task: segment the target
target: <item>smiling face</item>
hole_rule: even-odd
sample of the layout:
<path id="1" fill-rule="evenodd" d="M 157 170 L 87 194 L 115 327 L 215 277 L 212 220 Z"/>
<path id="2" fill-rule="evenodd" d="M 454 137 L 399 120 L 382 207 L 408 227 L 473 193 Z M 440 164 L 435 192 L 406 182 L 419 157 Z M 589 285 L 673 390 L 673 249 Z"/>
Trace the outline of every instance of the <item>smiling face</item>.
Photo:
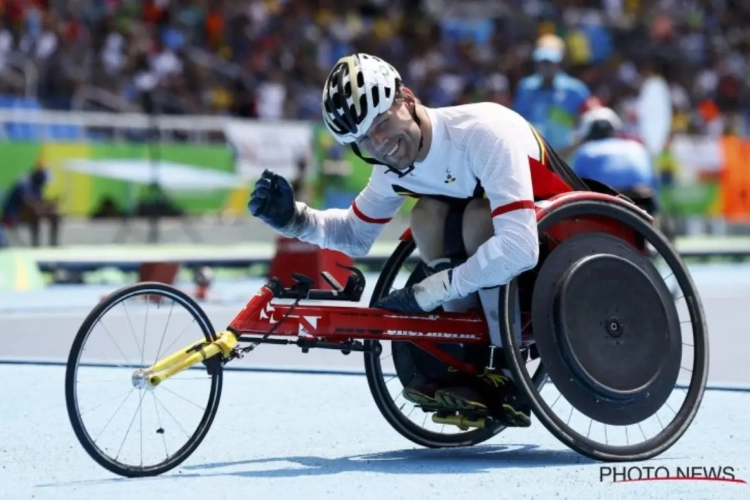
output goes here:
<path id="1" fill-rule="evenodd" d="M 378 161 L 388 165 L 395 169 L 404 170 L 413 164 L 418 156 L 421 133 L 419 127 L 413 118 L 410 109 L 411 104 L 403 98 L 397 97 L 391 107 L 385 112 L 377 116 L 366 133 L 359 137 L 356 143 L 362 152 Z M 405 94 L 410 95 L 407 90 Z"/>

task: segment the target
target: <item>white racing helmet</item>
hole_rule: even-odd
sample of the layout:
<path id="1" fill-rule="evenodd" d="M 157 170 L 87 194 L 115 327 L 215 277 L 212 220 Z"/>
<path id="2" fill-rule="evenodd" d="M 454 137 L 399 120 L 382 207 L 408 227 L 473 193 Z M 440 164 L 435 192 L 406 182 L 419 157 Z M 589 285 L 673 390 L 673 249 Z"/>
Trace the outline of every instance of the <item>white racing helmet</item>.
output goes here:
<path id="1" fill-rule="evenodd" d="M 604 133 L 615 133 L 621 130 L 622 126 L 622 121 L 615 111 L 608 107 L 596 107 L 582 114 L 576 134 L 579 140 L 585 139 L 593 135 L 598 136 Z"/>
<path id="2" fill-rule="evenodd" d="M 377 116 L 389 109 L 394 100 L 398 86 L 402 81 L 400 75 L 393 66 L 378 57 L 361 53 L 340 58 L 330 72 L 325 82 L 322 97 L 322 110 L 323 120 L 327 128 L 340 144 L 351 144 L 367 131 Z"/>

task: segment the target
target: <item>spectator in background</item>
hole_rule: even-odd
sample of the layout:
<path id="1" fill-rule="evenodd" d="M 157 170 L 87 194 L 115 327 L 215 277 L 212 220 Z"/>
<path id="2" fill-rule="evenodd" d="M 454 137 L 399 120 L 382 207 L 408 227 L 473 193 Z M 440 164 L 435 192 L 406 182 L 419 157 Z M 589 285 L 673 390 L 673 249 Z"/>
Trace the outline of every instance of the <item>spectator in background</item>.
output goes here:
<path id="1" fill-rule="evenodd" d="M 11 32 L 6 26 L 1 17 L 0 19 L 0 75 L 4 71 L 6 64 L 6 60 L 7 56 L 11 51 L 14 43 L 13 36 Z"/>
<path id="2" fill-rule="evenodd" d="M 40 246 L 40 222 L 44 219 L 48 220 L 50 227 L 49 239 L 51 246 L 58 246 L 59 216 L 55 204 L 44 199 L 43 190 L 49 179 L 49 171 L 43 166 L 38 163 L 31 172 L 17 181 L 11 188 L 0 205 L 0 219 L 5 227 L 15 227 L 22 223 L 29 225 L 32 241 L 32 246 L 36 247 Z"/>
<path id="3" fill-rule="evenodd" d="M 522 79 L 519 83 L 513 107 L 518 112 L 531 123 L 555 150 L 561 151 L 561 156 L 567 157 L 574 146 L 573 135 L 580 115 L 590 95 L 590 91 L 583 82 L 565 73 L 561 68 L 565 49 L 563 40 L 555 35 L 545 35 L 539 39 L 532 55 L 537 72 Z"/>
<path id="4" fill-rule="evenodd" d="M 622 129 L 622 121 L 612 109 L 604 107 L 599 107 L 584 113 L 577 134 L 577 139 L 581 144 L 573 156 L 571 167 L 579 177 L 603 183 L 629 197 L 640 207 L 652 215 L 658 213 L 658 178 L 649 152 L 644 145 L 631 139 L 618 137 Z"/>
<path id="5" fill-rule="evenodd" d="M 555 101 L 560 82 L 573 81 L 617 111 L 630 135 L 637 136 L 637 116 L 631 112 L 644 78 L 642 60 L 657 55 L 668 60 L 667 83 L 672 90 L 677 121 L 696 123 L 696 133 L 717 136 L 729 128 L 750 135 L 750 34 L 748 1 L 706 0 L 688 2 L 629 0 L 509 0 L 502 2 L 436 2 L 420 0 L 352 0 L 344 4 L 328 0 L 91 0 L 68 2 L 35 0 L 0 0 L 0 106 L 7 93 L 22 97 L 29 91 L 21 61 L 36 65 L 41 106 L 69 108 L 78 89 L 85 86 L 107 91 L 109 99 L 86 102 L 91 108 L 126 111 L 141 98 L 133 75 L 143 84 L 144 69 L 134 61 L 145 53 L 153 80 L 153 94 L 162 114 L 222 114 L 261 119 L 316 119 L 319 106 L 318 88 L 328 68 L 343 54 L 369 51 L 394 62 L 426 105 L 437 107 L 487 100 L 528 108 L 523 113 L 554 146 L 568 145 L 576 120 L 570 85 L 564 86 L 562 104 Z M 556 33 L 542 37 L 533 62 L 528 49 L 542 33 Z M 530 76 L 532 62 L 537 64 L 537 74 Z M 552 74 L 542 81 L 541 73 Z"/>

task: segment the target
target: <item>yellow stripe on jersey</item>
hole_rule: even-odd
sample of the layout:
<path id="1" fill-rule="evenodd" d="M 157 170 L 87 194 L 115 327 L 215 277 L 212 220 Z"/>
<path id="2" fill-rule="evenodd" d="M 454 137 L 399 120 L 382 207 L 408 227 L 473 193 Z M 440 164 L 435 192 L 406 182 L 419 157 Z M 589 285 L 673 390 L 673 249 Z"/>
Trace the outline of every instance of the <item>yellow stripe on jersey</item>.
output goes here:
<path id="1" fill-rule="evenodd" d="M 540 161 L 542 165 L 547 166 L 547 152 L 545 144 L 541 137 L 538 133 L 533 125 L 529 124 L 535 139 L 539 147 L 540 153 Z"/>

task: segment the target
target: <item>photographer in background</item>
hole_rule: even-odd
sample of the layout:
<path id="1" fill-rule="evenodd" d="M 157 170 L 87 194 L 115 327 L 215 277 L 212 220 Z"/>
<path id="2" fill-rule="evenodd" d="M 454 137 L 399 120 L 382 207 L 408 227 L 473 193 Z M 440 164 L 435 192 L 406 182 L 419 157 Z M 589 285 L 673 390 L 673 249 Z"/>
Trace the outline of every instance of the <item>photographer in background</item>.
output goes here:
<path id="1" fill-rule="evenodd" d="M 11 228 L 23 224 L 28 225 L 31 233 L 31 246 L 40 247 L 40 221 L 47 218 L 49 224 L 49 238 L 50 246 L 58 246 L 59 222 L 59 216 L 55 203 L 43 199 L 43 190 L 49 179 L 49 171 L 38 162 L 34 169 L 28 174 L 17 181 L 6 194 L 0 205 L 0 219 L 6 228 Z"/>

